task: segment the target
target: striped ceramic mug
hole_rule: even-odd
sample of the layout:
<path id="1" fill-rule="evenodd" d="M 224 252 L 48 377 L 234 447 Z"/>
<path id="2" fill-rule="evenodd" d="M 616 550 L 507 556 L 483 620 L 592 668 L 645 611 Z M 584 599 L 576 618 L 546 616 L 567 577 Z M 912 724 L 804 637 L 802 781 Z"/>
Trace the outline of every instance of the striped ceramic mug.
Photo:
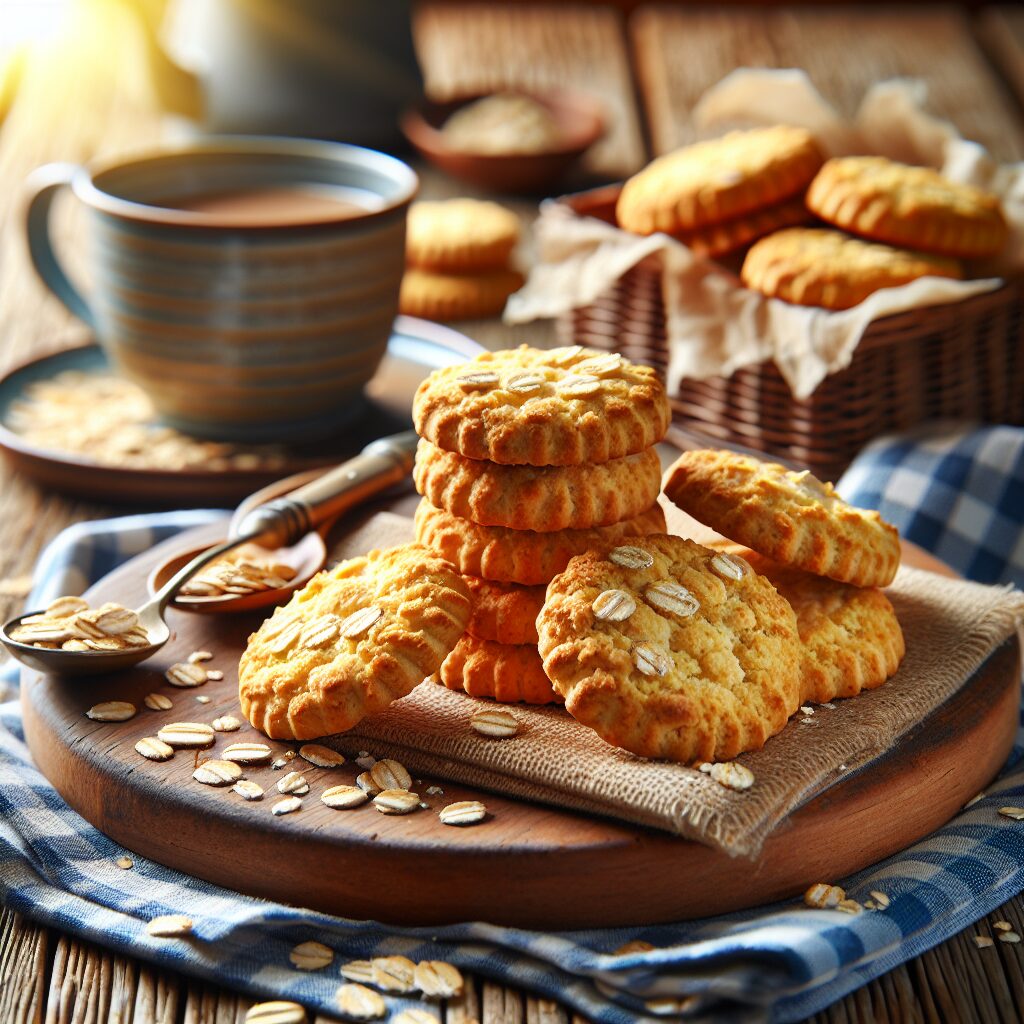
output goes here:
<path id="1" fill-rule="evenodd" d="M 336 143 L 293 139 L 226 137 L 95 167 L 55 164 L 38 169 L 31 178 L 26 228 L 32 261 L 46 285 L 91 328 L 119 371 L 145 389 L 166 423 L 197 435 L 234 440 L 272 440 L 329 434 L 359 410 L 361 392 L 383 356 L 397 309 L 403 267 L 406 212 L 418 186 L 415 173 L 402 162 L 378 152 Z M 88 298 L 72 283 L 54 254 L 48 216 L 56 191 L 67 185 L 89 211 L 89 257 L 95 281 Z"/>

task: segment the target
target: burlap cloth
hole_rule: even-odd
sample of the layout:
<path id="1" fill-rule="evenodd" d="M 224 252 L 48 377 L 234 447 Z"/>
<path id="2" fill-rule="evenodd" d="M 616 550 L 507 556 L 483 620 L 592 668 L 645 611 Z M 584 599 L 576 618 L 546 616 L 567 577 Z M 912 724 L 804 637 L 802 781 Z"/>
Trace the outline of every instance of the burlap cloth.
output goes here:
<path id="1" fill-rule="evenodd" d="M 817 711 L 810 726 L 795 719 L 761 750 L 738 758 L 755 773 L 755 785 L 745 793 L 728 790 L 693 768 L 645 760 L 610 746 L 559 708 L 516 707 L 521 731 L 510 740 L 480 738 L 468 724 L 481 701 L 428 682 L 347 734 L 333 738 L 333 745 L 349 754 L 364 748 L 377 757 L 395 757 L 417 775 L 456 782 L 587 813 L 595 813 L 671 832 L 739 856 L 754 857 L 770 832 L 793 810 L 831 784 L 886 751 L 900 737 L 951 696 L 1002 642 L 1010 638 L 1024 619 L 1024 593 L 952 579 L 903 567 L 889 591 L 906 639 L 907 655 L 897 674 L 881 688 Z M 341 559 L 412 539 L 411 519 L 381 512 L 345 539 L 335 553 Z M 681 519 L 669 517 L 677 533 Z"/>

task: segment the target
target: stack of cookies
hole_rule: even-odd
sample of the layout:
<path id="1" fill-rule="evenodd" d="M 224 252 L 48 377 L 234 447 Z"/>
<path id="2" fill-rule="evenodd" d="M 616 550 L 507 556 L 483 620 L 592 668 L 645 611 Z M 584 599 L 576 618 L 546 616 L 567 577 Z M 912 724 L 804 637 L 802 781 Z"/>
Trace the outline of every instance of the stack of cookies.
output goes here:
<path id="1" fill-rule="evenodd" d="M 511 264 L 512 254 L 519 240 L 520 227 L 517 215 L 495 203 L 470 199 L 453 199 L 444 201 L 424 201 L 413 204 L 408 214 L 406 249 L 406 271 L 401 285 L 400 310 L 403 314 L 435 320 L 453 320 L 489 316 L 501 311 L 509 295 L 522 285 L 523 277 Z"/>
<path id="2" fill-rule="evenodd" d="M 800 128 L 780 125 L 730 133 L 720 138 L 698 143 L 660 157 L 625 183 L 617 203 L 617 220 L 623 229 L 644 235 L 663 232 L 677 238 L 701 256 L 721 257 L 745 247 L 758 238 L 782 228 L 807 223 L 811 218 L 803 201 L 804 193 L 825 159 L 810 133 Z"/>
<path id="3" fill-rule="evenodd" d="M 666 475 L 665 494 L 683 510 L 739 544 L 710 548 L 677 536 L 645 536 L 624 545 L 604 544 L 574 559 L 550 585 L 537 624 L 545 671 L 571 714 L 613 744 L 643 756 L 686 762 L 727 760 L 744 751 L 759 748 L 801 707 L 809 721 L 813 703 L 824 703 L 881 685 L 897 668 L 904 654 L 904 641 L 893 607 L 879 588 L 891 582 L 900 562 L 899 535 L 874 512 L 850 507 L 815 477 L 727 451 L 688 451 Z"/>
<path id="4" fill-rule="evenodd" d="M 665 391 L 651 368 L 633 365 L 621 357 L 574 347 L 544 351 L 526 347 L 482 355 L 470 363 L 435 371 L 419 388 L 414 403 L 414 421 L 421 438 L 413 477 L 423 499 L 416 513 L 416 539 L 448 560 L 462 573 L 475 601 L 465 635 L 440 668 L 438 681 L 476 696 L 540 704 L 561 700 L 545 674 L 537 648 L 537 617 L 545 601 L 545 587 L 572 558 L 595 547 L 665 530 L 665 519 L 658 503 L 661 471 L 654 445 L 663 438 L 670 417 Z"/>

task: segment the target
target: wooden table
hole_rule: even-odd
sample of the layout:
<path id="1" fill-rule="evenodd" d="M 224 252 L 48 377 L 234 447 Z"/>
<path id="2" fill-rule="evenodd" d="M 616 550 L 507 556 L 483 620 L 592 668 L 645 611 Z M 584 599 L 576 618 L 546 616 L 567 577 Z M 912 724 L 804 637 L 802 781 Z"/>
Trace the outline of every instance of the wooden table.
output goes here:
<path id="1" fill-rule="evenodd" d="M 826 96 L 849 111 L 865 84 L 897 73 L 916 73 L 929 81 L 936 109 L 1006 159 L 1024 154 L 1019 114 L 1024 88 L 1024 32 L 1019 12 L 994 10 L 973 19 L 953 8 L 886 11 L 638 10 L 628 20 L 615 9 L 431 4 L 421 6 L 415 28 L 427 84 L 438 93 L 535 81 L 573 84 L 603 93 L 615 115 L 613 140 L 594 153 L 589 170 L 595 174 L 624 175 L 649 155 L 645 138 L 659 151 L 688 137 L 687 110 L 697 94 L 735 64 L 807 67 Z M 72 45 L 58 44 L 23 63 L 15 91 L 0 73 L 0 118 L 11 95 L 13 101 L 0 135 L 0 254 L 0 368 L 67 344 L 82 332 L 35 280 L 24 250 L 17 190 L 30 168 L 53 159 L 79 160 L 139 147 L 162 136 L 139 29 L 121 6 L 95 3 L 104 20 L 75 25 Z M 33 924 L 2 908 L 0 915 L 0 1022 L 105 1022 L 214 1024 L 241 1021 L 250 1000 L 225 989 L 186 979 Z M 1019 1022 L 1024 1004 L 1024 951 L 1020 945 L 977 950 L 971 936 L 992 933 L 992 922 L 1006 918 L 1024 932 L 1024 899 L 1017 898 L 949 941 L 853 993 L 814 1018 L 821 1022 L 918 1021 Z M 42 546 L 69 523 L 115 514 L 117 509 L 47 495 L 6 470 L 0 470 L 0 516 L 7 538 L 0 550 L 0 616 L 20 609 L 28 576 Z M 472 979 L 465 995 L 444 1009 L 450 1024 L 563 1024 L 570 1016 L 559 1006 L 480 979 Z M 491 348 L 520 340 L 547 341 L 553 334 L 547 323 L 513 331 L 492 320 L 462 327 Z M 60 233 L 72 258 L 80 254 L 80 211 L 62 210 Z M 427 177 L 425 192 L 456 195 L 458 186 Z"/>

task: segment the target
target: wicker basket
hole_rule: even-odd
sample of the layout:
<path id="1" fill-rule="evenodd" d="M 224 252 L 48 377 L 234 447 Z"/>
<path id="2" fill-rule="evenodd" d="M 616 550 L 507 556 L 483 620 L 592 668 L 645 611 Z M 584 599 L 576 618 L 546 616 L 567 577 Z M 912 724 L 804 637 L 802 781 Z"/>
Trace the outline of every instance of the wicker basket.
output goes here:
<path id="1" fill-rule="evenodd" d="M 684 381 L 670 398 L 680 426 L 710 439 L 762 451 L 808 467 L 828 479 L 836 479 L 862 447 L 880 434 L 904 430 L 927 419 L 965 419 L 1016 424 L 1024 423 L 1024 284 L 1019 278 L 994 291 L 953 303 L 894 315 L 873 322 L 866 331 L 849 367 L 826 378 L 808 399 L 797 400 L 772 361 L 736 371 L 731 377 Z M 563 314 L 558 323 L 561 342 L 618 350 L 631 359 L 656 367 L 665 376 L 668 351 L 659 259 L 652 256 L 629 271 L 591 305 Z M 618 186 L 563 198 L 576 213 L 613 222 Z"/>

